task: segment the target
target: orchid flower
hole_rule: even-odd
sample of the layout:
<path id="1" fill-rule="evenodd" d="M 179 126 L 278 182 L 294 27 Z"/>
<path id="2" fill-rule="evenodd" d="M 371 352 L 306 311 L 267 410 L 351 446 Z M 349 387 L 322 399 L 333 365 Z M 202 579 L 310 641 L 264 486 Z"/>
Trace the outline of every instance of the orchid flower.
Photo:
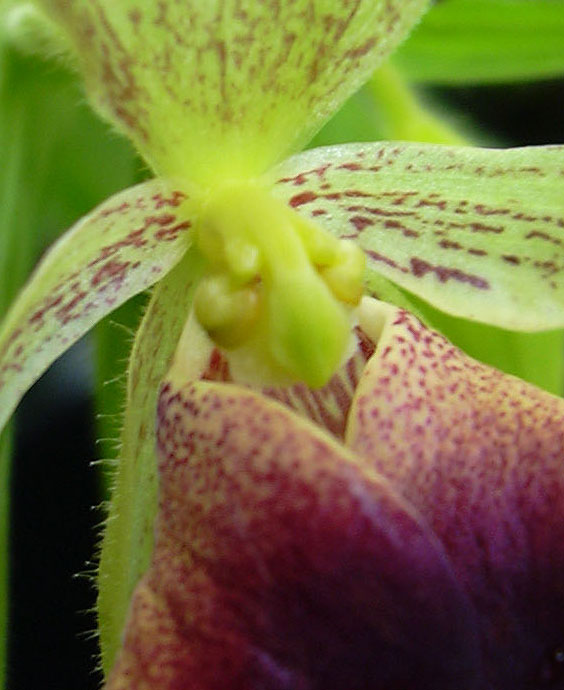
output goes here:
<path id="1" fill-rule="evenodd" d="M 106 689 L 295 690 L 535 690 L 564 688 L 564 400 L 471 359 L 406 311 L 366 298 L 361 305 L 355 353 L 324 388 L 314 392 L 303 385 L 257 392 L 231 382 L 228 363 L 209 341 L 197 362 L 175 362 L 160 392 L 157 432 L 161 488 L 154 555 L 150 567 L 135 591 L 121 652 Z"/>
<path id="2" fill-rule="evenodd" d="M 449 313 L 517 330 L 542 330 L 564 326 L 562 270 L 564 160 L 561 147 L 497 150 L 390 143 L 348 145 L 297 153 L 330 115 L 385 60 L 426 9 L 427 0 L 245 0 L 198 2 L 191 0 L 35 0 L 76 59 L 93 106 L 120 131 L 129 136 L 158 177 L 110 198 L 77 224 L 51 249 L 10 311 L 0 331 L 0 427 L 7 420 L 25 391 L 50 363 L 101 318 L 136 293 L 158 283 L 134 345 L 128 388 L 121 462 L 102 554 L 99 611 L 105 667 L 109 667 L 118 647 L 130 595 L 150 556 L 157 490 L 152 431 L 157 388 L 177 347 L 198 357 L 198 344 L 181 337 L 189 313 L 228 355 L 235 378 L 252 384 L 304 382 L 312 387 L 325 384 L 354 348 L 353 331 L 362 290 L 396 303 L 409 304 L 403 288 Z"/>

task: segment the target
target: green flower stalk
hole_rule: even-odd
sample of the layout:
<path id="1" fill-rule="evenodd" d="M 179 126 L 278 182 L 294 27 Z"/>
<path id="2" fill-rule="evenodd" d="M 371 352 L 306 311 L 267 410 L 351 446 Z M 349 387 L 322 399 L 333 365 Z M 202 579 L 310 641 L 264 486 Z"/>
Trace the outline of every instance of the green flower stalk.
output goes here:
<path id="1" fill-rule="evenodd" d="M 187 379 L 204 346 L 181 335 L 188 319 L 196 320 L 225 354 L 238 382 L 278 384 L 299 381 L 322 387 L 350 354 L 362 291 L 410 304 L 396 285 L 449 313 L 516 330 L 545 330 L 564 326 L 563 244 L 564 240 L 564 167 L 562 147 L 494 150 L 393 143 L 355 144 L 297 153 L 335 110 L 381 65 L 426 10 L 427 0 L 211 0 L 36 0 L 72 51 L 93 106 L 134 143 L 158 177 L 112 197 L 77 224 L 51 249 L 13 306 L 0 329 L 0 426 L 8 419 L 21 396 L 48 365 L 102 317 L 136 293 L 158 284 L 133 349 L 127 395 L 122 457 L 102 553 L 99 604 L 104 667 L 109 668 L 118 648 L 130 595 L 150 556 L 157 487 L 153 429 L 157 390 L 176 351 Z"/>

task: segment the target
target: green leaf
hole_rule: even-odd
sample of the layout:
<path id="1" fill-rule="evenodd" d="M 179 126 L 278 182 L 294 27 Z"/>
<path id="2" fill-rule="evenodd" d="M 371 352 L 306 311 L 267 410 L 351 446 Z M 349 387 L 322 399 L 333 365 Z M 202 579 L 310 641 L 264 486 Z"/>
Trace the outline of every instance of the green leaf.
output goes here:
<path id="1" fill-rule="evenodd" d="M 87 90 L 99 110 L 130 137 L 158 173 L 207 185 L 226 178 L 249 177 L 262 172 L 289 153 L 302 147 L 322 124 L 370 75 L 398 44 L 426 8 L 429 0 L 302 0 L 266 3 L 247 0 L 232 2 L 208 1 L 100 0 L 36 0 L 63 27 L 74 46 L 86 80 Z"/>
<path id="2" fill-rule="evenodd" d="M 294 157 L 271 172 L 275 195 L 341 237 L 353 238 L 367 252 L 368 264 L 367 286 L 370 290 L 372 276 L 379 273 L 447 313 L 515 330 L 547 330 L 564 326 L 564 148 L 555 146 L 504 150 L 495 150 L 402 144 L 362 144 L 313 150 Z"/>
<path id="3" fill-rule="evenodd" d="M 471 84 L 519 81 L 556 77 L 564 74 L 564 2 L 559 0 L 444 0 L 434 6 L 394 58 L 394 62 L 414 81 L 442 84 Z"/>
<path id="4" fill-rule="evenodd" d="M 74 77 L 54 63 L 21 53 L 12 44 L 13 34 L 7 36 L 3 3 L 0 10 L 0 321 L 44 247 L 54 238 L 54 229 L 58 231 L 83 212 L 124 184 L 124 180 L 130 179 L 134 169 L 132 152 L 123 144 L 108 136 L 107 128 L 84 103 Z M 11 432 L 6 428 L 0 438 L 0 687 L 4 687 L 7 639 L 13 630 L 7 620 L 10 599 L 8 591 L 9 562 L 8 558 Z"/>
<path id="5" fill-rule="evenodd" d="M 103 669 L 108 674 L 121 643 L 121 636 L 133 588 L 148 566 L 153 544 L 153 524 L 157 507 L 157 469 L 155 453 L 155 432 L 156 404 L 160 384 L 168 369 L 190 309 L 195 286 L 203 272 L 203 263 L 198 251 L 192 250 L 187 252 L 182 261 L 157 286 L 136 338 L 129 366 L 126 410 L 121 440 L 121 449 L 100 559 L 98 610 Z"/>
<path id="6" fill-rule="evenodd" d="M 308 148 L 316 148 L 322 146 L 386 139 L 386 128 L 382 118 L 379 106 L 375 99 L 369 86 L 365 85 L 350 98 L 343 106 L 323 127 L 308 144 Z"/>
<path id="7" fill-rule="evenodd" d="M 190 223 L 185 212 L 185 194 L 178 191 L 172 191 L 162 181 L 152 180 L 117 194 L 80 221 L 54 245 L 41 263 L 12 307 L 0 329 L 0 429 L 4 425 L 22 395 L 47 367 L 54 360 L 101 318 L 133 295 L 155 283 L 179 260 L 187 248 Z"/>

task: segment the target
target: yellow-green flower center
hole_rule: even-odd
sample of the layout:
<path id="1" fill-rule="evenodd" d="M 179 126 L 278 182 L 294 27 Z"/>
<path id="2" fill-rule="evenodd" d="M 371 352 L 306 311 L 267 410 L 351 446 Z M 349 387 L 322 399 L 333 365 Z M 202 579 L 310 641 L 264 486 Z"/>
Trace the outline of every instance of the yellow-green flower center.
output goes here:
<path id="1" fill-rule="evenodd" d="M 314 222 L 302 217 L 269 194 L 267 190 L 250 182 L 224 188 L 207 203 L 197 229 L 196 241 L 209 263 L 209 271 L 198 289 L 195 300 L 195 312 L 200 323 L 221 347 L 236 348 L 253 339 L 259 341 L 277 366 L 289 376 L 313 386 L 323 385 L 339 365 L 350 337 L 349 309 L 361 299 L 365 255 L 353 243 L 335 238 Z"/>

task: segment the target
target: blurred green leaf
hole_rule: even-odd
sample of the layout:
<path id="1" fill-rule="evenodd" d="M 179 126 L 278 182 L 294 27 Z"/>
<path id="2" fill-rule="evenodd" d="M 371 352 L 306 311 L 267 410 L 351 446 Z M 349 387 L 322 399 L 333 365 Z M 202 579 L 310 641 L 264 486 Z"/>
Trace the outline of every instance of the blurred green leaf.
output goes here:
<path id="1" fill-rule="evenodd" d="M 410 141 L 451 145 L 463 145 L 468 143 L 467 138 L 455 129 L 449 122 L 448 113 L 444 108 L 440 114 L 429 107 L 409 84 L 398 70 L 387 64 L 376 72 L 371 81 L 367 84 L 367 88 L 372 92 L 373 99 L 378 106 L 381 124 L 386 140 Z"/>
<path id="2" fill-rule="evenodd" d="M 322 146 L 347 143 L 382 140 L 386 138 L 385 123 L 385 114 L 382 113 L 380 105 L 375 98 L 369 86 L 365 85 L 346 102 L 342 107 L 324 126 L 309 143 L 308 148 L 314 148 Z"/>
<path id="3" fill-rule="evenodd" d="M 408 78 L 414 81 L 438 84 L 477 84 L 533 80 L 560 76 L 564 74 L 564 0 L 443 0 L 431 9 L 394 57 L 394 63 L 403 70 Z"/>
<path id="4" fill-rule="evenodd" d="M 91 113 L 72 74 L 54 61 L 48 61 L 36 56 L 22 54 L 11 41 L 0 21 L 0 318 L 4 314 L 41 252 L 69 225 L 98 202 L 120 187 L 129 186 L 139 165 L 130 145 L 108 132 L 108 128 Z M 8 574 L 9 492 L 11 437 L 8 429 L 0 438 L 0 688 L 5 686 L 8 601 Z M 0 5 L 1 11 L 10 3 Z"/>
<path id="5" fill-rule="evenodd" d="M 2 203 L 0 209 L 2 222 L 29 229 L 36 242 L 29 255 L 35 257 L 38 247 L 43 248 L 84 213 L 118 189 L 128 185 L 134 177 L 138 164 L 128 143 L 111 133 L 86 105 L 81 92 L 73 76 L 53 62 L 45 62 L 39 58 L 23 56 L 8 48 L 4 54 L 0 68 L 1 91 L 0 148 L 2 152 Z M 10 266 L 28 262 L 28 257 L 18 257 L 10 249 L 6 233 L 2 233 L 0 251 L 5 260 L 9 256 Z M 1 273 L 0 292 L 3 293 L 9 277 Z"/>
<path id="6" fill-rule="evenodd" d="M 0 36 L 0 150 L 2 154 L 2 163 L 0 167 L 0 319 L 4 314 L 30 267 L 36 239 L 28 231 L 29 219 L 20 184 L 27 148 L 25 118 L 21 117 L 25 94 L 18 91 L 12 51 L 2 42 Z M 10 468 L 12 429 L 8 426 L 0 436 L 0 688 L 6 687 L 9 619 L 9 536 L 10 514 Z"/>

